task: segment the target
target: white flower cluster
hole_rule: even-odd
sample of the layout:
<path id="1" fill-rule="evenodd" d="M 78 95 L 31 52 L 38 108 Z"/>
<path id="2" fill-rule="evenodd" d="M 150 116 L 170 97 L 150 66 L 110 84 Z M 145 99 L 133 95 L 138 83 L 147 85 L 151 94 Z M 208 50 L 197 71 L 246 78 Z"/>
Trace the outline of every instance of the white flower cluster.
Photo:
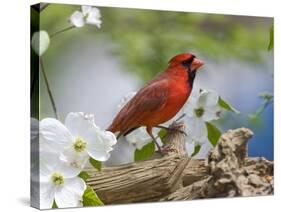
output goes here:
<path id="1" fill-rule="evenodd" d="M 86 188 L 86 185 L 82 178 L 78 177 L 79 173 L 83 170 L 90 158 L 100 161 L 106 161 L 110 157 L 110 153 L 113 149 L 112 146 L 116 144 L 117 140 L 114 134 L 108 131 L 101 130 L 94 122 L 93 116 L 86 115 L 82 113 L 69 113 L 66 118 L 64 124 L 53 118 L 47 118 L 40 121 L 39 126 L 40 156 L 40 208 L 43 209 L 51 208 L 55 200 L 58 207 L 74 207 L 81 206 L 82 196 Z"/>
<path id="2" fill-rule="evenodd" d="M 101 14 L 99 9 L 95 7 L 89 6 L 83 5 L 85 6 L 81 6 L 81 11 L 79 10 L 75 11 L 69 18 L 69 22 L 70 22 L 72 26 L 61 30 L 54 34 L 59 34 L 62 32 L 67 31 L 73 28 L 80 28 L 86 25 L 86 24 L 90 25 L 94 25 L 100 28 L 102 23 L 101 18 Z M 51 41 L 51 37 L 48 33 L 47 31 L 43 30 L 33 33 L 31 43 L 32 48 L 38 56 L 42 56 L 45 53 L 49 46 Z"/>
<path id="3" fill-rule="evenodd" d="M 83 27 L 85 24 L 94 25 L 100 28 L 102 22 L 100 19 L 101 17 L 100 10 L 97 8 L 89 6 L 81 6 L 81 11 L 78 10 L 73 13 L 70 17 L 70 19 L 69 19 L 72 25 L 76 27 Z"/>
<path id="4" fill-rule="evenodd" d="M 187 102 L 183 110 L 186 115 L 186 119 L 185 120 L 186 124 L 187 142 L 201 145 L 208 142 L 208 133 L 206 123 L 214 120 L 218 120 L 223 109 L 218 104 L 219 99 L 219 95 L 215 92 L 210 90 L 204 90 L 200 91 L 194 91 Z"/>

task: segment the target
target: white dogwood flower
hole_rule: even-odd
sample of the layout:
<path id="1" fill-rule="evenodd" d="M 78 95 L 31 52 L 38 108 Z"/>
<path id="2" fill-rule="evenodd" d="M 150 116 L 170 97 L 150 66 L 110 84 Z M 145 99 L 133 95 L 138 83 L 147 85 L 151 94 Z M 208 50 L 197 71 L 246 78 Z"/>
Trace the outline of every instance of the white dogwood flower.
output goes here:
<path id="1" fill-rule="evenodd" d="M 82 206 L 81 202 L 82 200 L 82 196 L 86 188 L 85 182 L 79 177 L 78 177 L 76 172 L 64 163 L 59 159 L 59 155 L 53 152 L 49 152 L 41 151 L 40 154 L 40 209 L 49 209 L 53 207 L 54 199 L 59 208 L 72 207 Z"/>
<path id="2" fill-rule="evenodd" d="M 39 148 L 41 149 L 45 148 L 49 150 L 51 149 L 55 152 L 60 152 L 60 159 L 66 163 L 70 167 L 78 173 L 83 169 L 90 157 L 91 157 L 99 161 L 106 161 L 110 157 L 110 153 L 113 149 L 112 146 L 116 144 L 117 140 L 114 134 L 108 131 L 101 130 L 98 126 L 96 126 L 92 118 L 88 118 L 82 113 L 69 113 L 65 120 L 65 126 L 59 121 L 53 118 L 49 118 L 43 119 L 40 123 L 40 139 L 43 146 Z"/>
<path id="3" fill-rule="evenodd" d="M 205 122 L 207 122 L 218 119 L 222 110 L 218 105 L 219 95 L 213 91 L 207 91 L 205 90 L 200 92 L 196 92 L 191 96 L 185 106 L 184 111 L 186 115 L 187 136 L 188 136 L 187 140 L 192 143 L 202 144 L 208 141 L 207 134 L 208 136 L 207 128 Z"/>
<path id="4" fill-rule="evenodd" d="M 72 25 L 76 27 L 82 27 L 86 24 L 94 25 L 100 28 L 102 21 L 100 20 L 101 16 L 100 11 L 98 8 L 90 6 L 84 6 L 86 5 L 82 6 L 81 7 L 81 11 L 78 10 L 73 13 L 70 17 L 70 19 L 69 19 Z"/>

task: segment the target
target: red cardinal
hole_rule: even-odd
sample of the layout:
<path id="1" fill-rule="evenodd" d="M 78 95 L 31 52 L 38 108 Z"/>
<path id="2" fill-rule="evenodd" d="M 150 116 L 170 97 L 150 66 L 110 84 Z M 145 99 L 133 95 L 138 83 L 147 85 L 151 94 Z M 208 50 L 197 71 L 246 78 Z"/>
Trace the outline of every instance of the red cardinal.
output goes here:
<path id="1" fill-rule="evenodd" d="M 148 133 L 150 135 L 157 146 L 159 151 L 162 152 L 161 148 L 157 143 L 155 138 L 152 133 L 152 128 L 157 127 L 161 124 L 173 118 L 184 105 L 191 93 L 197 69 L 203 65 L 202 61 L 196 58 L 193 54 L 188 53 L 184 53 L 174 56 L 169 62 L 169 64 L 166 70 L 158 75 L 141 89 L 137 93 L 121 110 L 116 116 L 107 130 L 114 133 L 119 132 L 118 137 L 125 135 L 142 126 L 145 126 Z"/>

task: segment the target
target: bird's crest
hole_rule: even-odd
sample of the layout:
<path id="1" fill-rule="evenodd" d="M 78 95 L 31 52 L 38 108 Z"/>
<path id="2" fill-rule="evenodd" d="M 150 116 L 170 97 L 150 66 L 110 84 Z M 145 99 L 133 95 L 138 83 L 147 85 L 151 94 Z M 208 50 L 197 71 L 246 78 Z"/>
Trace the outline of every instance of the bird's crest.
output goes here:
<path id="1" fill-rule="evenodd" d="M 196 57 L 193 54 L 189 53 L 181 53 L 183 54 L 179 54 L 170 59 L 169 62 L 170 65 L 176 65 L 182 63 L 182 62 L 187 60 L 191 60 Z"/>

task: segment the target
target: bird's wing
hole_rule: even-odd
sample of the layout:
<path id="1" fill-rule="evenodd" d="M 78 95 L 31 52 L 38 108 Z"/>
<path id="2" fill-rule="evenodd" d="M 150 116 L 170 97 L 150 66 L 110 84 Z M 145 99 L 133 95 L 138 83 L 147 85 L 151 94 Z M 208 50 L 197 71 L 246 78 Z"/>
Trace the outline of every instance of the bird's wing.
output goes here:
<path id="1" fill-rule="evenodd" d="M 140 90 L 121 110 L 117 115 L 112 124 L 112 127 L 116 127 L 119 129 L 120 133 L 124 133 L 134 127 L 138 127 L 142 120 L 146 119 L 152 113 L 159 110 L 164 107 L 167 102 L 169 85 L 167 80 L 163 79 L 161 80 L 152 82 Z"/>

